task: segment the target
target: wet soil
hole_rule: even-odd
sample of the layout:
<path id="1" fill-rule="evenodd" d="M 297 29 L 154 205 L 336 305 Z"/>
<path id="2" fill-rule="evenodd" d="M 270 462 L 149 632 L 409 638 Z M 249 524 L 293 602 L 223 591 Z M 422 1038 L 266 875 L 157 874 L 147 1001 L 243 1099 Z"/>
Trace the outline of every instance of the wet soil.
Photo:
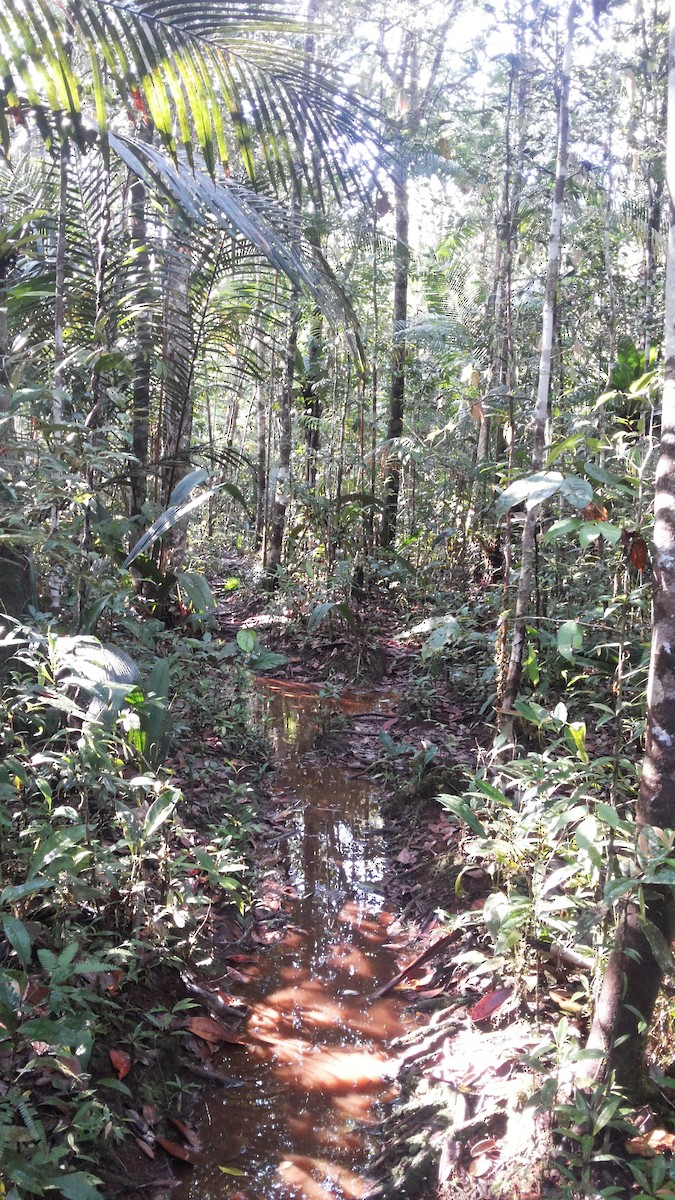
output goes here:
<path id="1" fill-rule="evenodd" d="M 347 1200 L 365 1195 L 372 1185 L 368 1167 L 380 1152 L 377 1131 L 383 1103 L 395 1097 L 397 1063 L 390 1046 L 403 1032 L 401 999 L 377 994 L 398 972 L 397 943 L 389 934 L 394 918 L 382 899 L 385 864 L 381 813 L 382 791 L 371 780 L 352 776 L 341 767 L 329 765 L 313 748 L 322 714 L 316 688 L 286 688 L 281 681 L 259 681 L 260 705 L 277 764 L 270 786 L 270 806 L 278 833 L 276 859 L 270 869 L 270 887 L 261 880 L 261 902 L 270 913 L 276 893 L 284 910 L 277 942 L 242 967 L 239 997 L 249 1008 L 241 1047 L 227 1049 L 217 1068 L 228 1075 L 233 1087 L 206 1096 L 195 1118 L 203 1147 L 175 1195 L 180 1200 L 213 1200 L 237 1195 L 256 1200 Z M 349 713 L 387 714 L 393 702 L 385 693 L 352 693 L 342 702 Z"/>

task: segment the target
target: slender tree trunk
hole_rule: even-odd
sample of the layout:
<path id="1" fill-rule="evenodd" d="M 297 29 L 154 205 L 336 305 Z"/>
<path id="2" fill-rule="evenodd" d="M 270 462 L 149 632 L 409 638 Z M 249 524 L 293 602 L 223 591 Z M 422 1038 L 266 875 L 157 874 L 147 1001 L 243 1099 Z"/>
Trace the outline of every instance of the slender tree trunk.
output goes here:
<path id="1" fill-rule="evenodd" d="M 147 476 L 149 445 L 149 429 L 151 394 L 151 318 L 145 304 L 139 303 L 134 320 L 135 345 L 134 356 L 134 373 L 132 403 L 132 442 L 134 457 L 131 467 L 131 516 L 139 516 L 147 499 Z M 130 187 L 131 240 L 134 257 L 134 273 L 138 279 L 147 279 L 149 268 L 148 237 L 146 214 L 146 189 L 142 180 L 135 178 Z M 145 125 L 141 125 L 137 135 L 150 142 L 152 135 Z"/>
<path id="2" fill-rule="evenodd" d="M 262 546 L 267 507 L 267 400 L 264 379 L 258 379 L 256 386 L 256 416 L 257 438 L 256 483 L 256 506 L 255 539 L 254 543 L 256 551 L 260 550 Z"/>
<path id="3" fill-rule="evenodd" d="M 322 385 L 321 381 L 323 354 L 322 336 L 323 322 L 321 311 L 315 310 L 307 354 L 307 364 L 303 400 L 305 427 L 305 448 L 306 452 L 305 469 L 306 484 L 312 492 L 316 490 L 318 456 L 320 448 L 320 422 L 322 411 Z"/>
<path id="4" fill-rule="evenodd" d="M 533 422 L 532 472 L 540 471 L 543 467 L 547 434 L 549 393 L 551 377 L 555 311 L 561 252 L 561 239 L 564 193 L 568 165 L 569 97 L 575 27 L 577 12 L 577 0 L 570 0 L 567 19 L 567 32 L 561 67 L 556 172 L 551 217 L 546 285 L 542 317 L 542 334 L 537 393 Z M 534 569 L 536 529 L 541 506 L 535 505 L 527 511 L 521 545 L 521 565 L 516 599 L 511 647 L 499 723 L 500 731 L 509 742 L 512 738 L 513 707 L 519 692 Z"/>
<path id="5" fill-rule="evenodd" d="M 665 366 L 660 452 L 656 475 L 653 573 L 654 579 L 651 658 L 647 692 L 647 737 L 637 814 L 643 856 L 649 855 L 649 837 L 663 843 L 662 831 L 675 829 L 675 207 L 675 0 L 671 0 L 668 69 L 667 175 L 669 195 L 669 234 L 666 273 Z M 649 1027 L 663 976 L 663 953 L 657 958 L 652 947 L 658 939 L 666 950 L 675 935 L 675 894 L 671 886 L 643 886 L 643 905 L 628 899 L 618 922 L 615 944 L 609 958 L 593 1020 L 588 1046 L 605 1054 L 606 1070 L 615 1072 L 616 1082 L 636 1097 L 647 1089 L 644 1058 Z"/>
<path id="6" fill-rule="evenodd" d="M 164 338 L 163 353 L 165 378 L 162 441 L 162 503 L 166 508 L 175 487 L 189 469 L 193 413 L 192 390 L 192 365 L 194 361 L 193 331 L 190 310 L 191 255 L 189 247 L 170 232 L 167 250 L 167 265 L 164 307 Z M 186 530 L 178 525 L 172 529 L 170 539 L 165 540 L 162 559 L 170 562 L 175 571 L 183 561 L 186 547 Z"/>
<path id="7" fill-rule="evenodd" d="M 403 158 L 399 164 L 394 182 L 396 243 L 394 257 L 393 344 L 387 439 L 389 443 L 394 442 L 402 436 L 403 429 L 405 382 L 406 332 L 409 269 L 410 265 L 408 180 L 407 161 Z M 387 469 L 385 478 L 380 543 L 383 548 L 389 548 L 395 539 L 401 469 L 397 450 L 390 445 L 387 454 Z"/>
<path id="8" fill-rule="evenodd" d="M 65 308 L 66 298 L 65 291 L 67 244 L 66 215 L 67 207 L 69 143 L 65 134 L 62 139 L 60 154 L 60 166 L 59 207 L 58 211 L 55 268 L 54 335 L 54 387 L 52 399 L 52 420 L 56 425 L 63 420 L 63 399 L 60 393 L 64 383 L 63 372 L 63 364 L 65 356 L 64 335 Z"/>
<path id="9" fill-rule="evenodd" d="M 276 586 L 280 569 L 287 510 L 290 498 L 290 484 L 292 441 L 292 407 L 296 352 L 300 319 L 299 293 L 294 284 L 287 342 L 283 385 L 280 398 L 279 415 L 280 432 L 278 465 L 275 490 L 271 506 L 270 527 L 267 546 L 266 585 L 271 590 Z"/>

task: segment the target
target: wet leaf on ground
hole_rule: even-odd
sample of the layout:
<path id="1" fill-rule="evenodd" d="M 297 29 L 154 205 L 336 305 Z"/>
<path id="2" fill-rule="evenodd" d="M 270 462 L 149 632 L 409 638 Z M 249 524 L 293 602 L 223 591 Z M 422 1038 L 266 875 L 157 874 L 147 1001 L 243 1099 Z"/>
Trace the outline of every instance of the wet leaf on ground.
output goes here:
<path id="1" fill-rule="evenodd" d="M 188 1019 L 183 1026 L 196 1036 L 213 1045 L 217 1045 L 223 1042 L 241 1045 L 243 1041 L 242 1037 L 214 1018 L 197 1016 Z"/>
<path id="2" fill-rule="evenodd" d="M 488 993 L 475 1005 L 469 1010 L 469 1014 L 473 1021 L 477 1022 L 489 1019 L 497 1011 L 510 999 L 513 994 L 513 987 L 504 987 L 492 991 Z"/>

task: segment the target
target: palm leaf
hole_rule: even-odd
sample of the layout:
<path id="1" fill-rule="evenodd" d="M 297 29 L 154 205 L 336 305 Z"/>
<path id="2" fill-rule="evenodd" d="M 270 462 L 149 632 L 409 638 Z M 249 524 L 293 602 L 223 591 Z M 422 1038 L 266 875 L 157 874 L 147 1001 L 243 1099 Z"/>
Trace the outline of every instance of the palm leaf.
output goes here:
<path id="1" fill-rule="evenodd" d="M 131 112 L 152 124 L 165 150 L 176 157 L 178 137 L 189 163 L 198 145 L 208 172 L 213 174 L 217 159 L 226 170 L 234 150 L 250 182 L 258 185 L 256 163 L 264 163 L 274 188 L 292 179 L 314 188 L 313 163 L 319 162 L 334 190 L 340 192 L 362 173 L 377 143 L 375 119 L 347 88 L 340 87 L 325 64 L 312 68 L 303 53 L 280 34 L 302 34 L 303 25 L 292 17 L 285 0 L 194 0 L 185 4 L 172 0 L 151 0 L 134 4 L 120 0 L 80 0 L 55 6 L 48 0 L 5 0 L 0 16 L 1 134 L 9 151 L 8 116 L 23 108 L 31 109 L 47 143 L 54 143 L 65 115 L 72 124 L 73 135 L 84 149 L 89 135 L 82 113 L 82 97 L 91 85 L 85 70 L 74 71 L 84 52 L 91 76 L 99 132 L 104 143 L 109 133 L 100 60 L 104 58 L 110 83 Z M 273 45 L 257 36 L 270 28 L 276 32 Z M 363 143 L 364 153 L 349 154 L 355 142 Z M 226 130 L 220 115 L 224 105 L 230 116 Z"/>

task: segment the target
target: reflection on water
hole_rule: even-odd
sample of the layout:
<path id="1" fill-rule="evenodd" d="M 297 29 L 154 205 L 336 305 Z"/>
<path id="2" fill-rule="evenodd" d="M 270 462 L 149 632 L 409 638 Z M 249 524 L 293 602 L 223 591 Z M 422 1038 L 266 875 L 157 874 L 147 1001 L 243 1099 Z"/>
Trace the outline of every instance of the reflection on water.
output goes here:
<path id="1" fill-rule="evenodd" d="M 272 791 L 288 824 L 282 842 L 289 893 L 295 896 L 290 928 L 278 944 L 262 952 L 242 995 L 250 1008 L 245 1049 L 229 1049 L 220 1069 L 243 1085 L 235 1091 L 221 1091 L 206 1098 L 200 1123 L 203 1154 L 175 1195 L 181 1200 L 213 1200 L 235 1196 L 249 1200 L 347 1200 L 363 1196 L 368 1189 L 367 1165 L 375 1150 L 367 1128 L 374 1123 L 373 1104 L 391 1097 L 393 1065 L 386 1048 L 401 1031 L 398 1001 L 370 998 L 397 970 L 392 949 L 383 947 L 391 915 L 384 912 L 378 892 L 383 872 L 377 788 L 325 765 L 311 754 L 317 697 L 311 688 L 287 693 L 274 681 L 261 684 L 263 710 L 278 764 Z M 372 711 L 380 700 L 371 696 L 351 700 L 349 711 Z"/>

